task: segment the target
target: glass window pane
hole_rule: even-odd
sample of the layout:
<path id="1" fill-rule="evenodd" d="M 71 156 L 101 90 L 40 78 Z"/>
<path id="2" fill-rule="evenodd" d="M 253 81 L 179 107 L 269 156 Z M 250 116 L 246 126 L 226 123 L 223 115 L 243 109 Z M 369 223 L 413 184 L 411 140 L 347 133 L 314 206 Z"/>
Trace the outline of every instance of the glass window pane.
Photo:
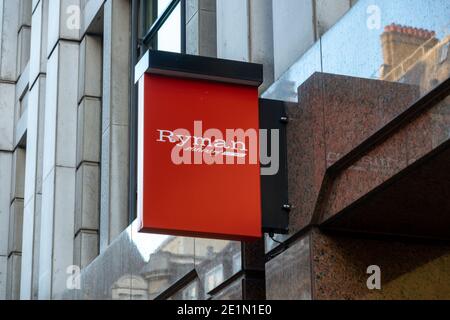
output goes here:
<path id="1" fill-rule="evenodd" d="M 177 52 L 181 52 L 181 6 L 179 3 L 170 16 L 166 21 L 159 31 L 157 35 L 157 49 L 163 51 Z M 159 0 L 158 5 L 158 16 L 160 16 L 171 2 L 171 0 Z"/>
<path id="2" fill-rule="evenodd" d="M 173 52 L 181 52 L 181 9 L 182 7 L 180 2 L 168 18 L 154 37 L 150 41 L 147 46 L 157 50 Z M 141 29 L 140 34 L 143 39 L 160 16 L 163 14 L 173 1 L 174 0 L 142 0 L 141 5 Z"/>

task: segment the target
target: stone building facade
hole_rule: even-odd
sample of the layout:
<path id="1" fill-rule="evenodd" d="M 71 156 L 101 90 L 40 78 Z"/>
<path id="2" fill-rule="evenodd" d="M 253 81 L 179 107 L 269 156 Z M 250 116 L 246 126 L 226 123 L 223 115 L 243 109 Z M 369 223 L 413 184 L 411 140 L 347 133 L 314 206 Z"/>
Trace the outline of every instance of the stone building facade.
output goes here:
<path id="1" fill-rule="evenodd" d="M 443 92 L 425 109 L 413 112 L 414 103 L 433 93 L 449 79 L 448 27 L 449 3 L 439 0 L 426 13 L 434 18 L 423 22 L 422 2 L 347 0 L 182 0 L 165 23 L 180 26 L 177 31 L 161 28 L 152 46 L 143 42 L 146 33 L 171 0 L 0 0 L 0 299 L 369 299 L 392 298 L 450 298 L 450 227 L 448 193 L 448 170 L 449 102 Z M 291 210 L 289 233 L 251 243 L 137 233 L 135 218 L 135 112 L 136 89 L 132 82 L 134 65 L 147 48 L 164 49 L 165 40 L 180 38 L 179 50 L 191 54 L 260 63 L 264 65 L 264 82 L 260 89 L 261 98 L 284 100 L 289 117 L 287 148 Z M 417 22 L 418 35 L 409 48 L 395 51 L 397 31 L 412 39 L 414 32 L 397 27 L 404 20 Z M 383 288 L 374 290 L 367 287 L 370 266 L 380 267 Z M 424 60 L 428 70 L 437 70 L 439 76 L 431 79 L 420 65 Z M 425 48 L 421 54 L 410 56 L 421 46 Z M 416 116 L 402 120 L 409 111 Z M 408 70 L 395 71 L 404 64 Z"/>

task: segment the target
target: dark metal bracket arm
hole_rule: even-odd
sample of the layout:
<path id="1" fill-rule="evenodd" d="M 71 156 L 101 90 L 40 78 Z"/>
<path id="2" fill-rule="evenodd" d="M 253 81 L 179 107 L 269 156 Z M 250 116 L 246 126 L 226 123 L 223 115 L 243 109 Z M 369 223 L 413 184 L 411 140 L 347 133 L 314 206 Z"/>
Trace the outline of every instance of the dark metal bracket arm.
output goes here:
<path id="1" fill-rule="evenodd" d="M 266 99 L 259 99 L 260 125 L 260 129 L 264 129 L 268 130 L 268 136 L 271 136 L 270 131 L 275 129 L 279 131 L 279 167 L 278 172 L 274 175 L 261 175 L 261 188 L 262 220 L 263 232 L 271 234 L 288 234 L 289 214 L 292 208 L 288 198 L 288 177 L 287 154 L 287 127 L 289 120 L 286 111 L 286 102 Z M 271 150 L 271 139 L 268 139 L 269 144 L 267 150 Z"/>

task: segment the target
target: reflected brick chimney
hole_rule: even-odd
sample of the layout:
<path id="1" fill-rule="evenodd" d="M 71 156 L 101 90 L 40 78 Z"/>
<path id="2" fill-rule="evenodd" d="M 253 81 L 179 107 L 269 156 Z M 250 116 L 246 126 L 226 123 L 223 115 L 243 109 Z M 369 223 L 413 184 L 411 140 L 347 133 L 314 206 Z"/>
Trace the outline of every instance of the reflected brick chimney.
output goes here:
<path id="1" fill-rule="evenodd" d="M 382 79 L 391 80 L 398 80 L 401 76 L 409 67 L 413 65 L 428 51 L 438 43 L 438 39 L 435 38 L 435 32 L 433 31 L 406 26 L 398 25 L 393 23 L 385 27 L 383 34 L 381 36 L 384 63 L 381 76 Z M 403 68 L 392 72 L 391 71 L 402 64 Z M 423 50 L 416 50 L 420 48 Z"/>

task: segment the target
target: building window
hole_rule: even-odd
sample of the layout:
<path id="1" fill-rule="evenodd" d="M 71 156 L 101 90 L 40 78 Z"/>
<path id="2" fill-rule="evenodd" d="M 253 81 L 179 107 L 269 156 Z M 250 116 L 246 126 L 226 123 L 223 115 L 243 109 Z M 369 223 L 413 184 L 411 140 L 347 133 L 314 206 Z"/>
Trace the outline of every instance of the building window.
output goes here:
<path id="1" fill-rule="evenodd" d="M 141 0 L 141 24 L 142 28 L 141 31 L 141 35 L 144 36 L 145 34 L 151 27 L 157 18 L 158 16 L 158 11 L 157 4 L 158 6 L 158 1 L 150 0 Z"/>
<path id="2" fill-rule="evenodd" d="M 235 253 L 232 258 L 232 270 L 233 274 L 235 274 L 240 271 L 242 267 L 242 263 L 241 261 L 242 257 L 241 252 L 237 252 L 239 253 Z"/>
<path id="3" fill-rule="evenodd" d="M 217 287 L 220 283 L 222 283 L 224 278 L 223 271 L 223 265 L 221 264 L 216 266 L 210 270 L 206 273 L 205 282 L 205 291 L 206 293 Z"/>
<path id="4" fill-rule="evenodd" d="M 145 54 L 148 49 L 185 53 L 186 49 L 186 0 L 132 0 L 132 29 L 131 52 L 131 69 L 130 85 L 133 92 L 130 96 L 130 103 L 131 107 L 130 116 L 130 160 L 129 175 L 130 179 L 129 198 L 129 224 L 137 217 L 136 211 L 137 173 L 137 95 L 138 97 L 137 87 L 134 82 L 134 68 L 140 58 Z"/>
<path id="5" fill-rule="evenodd" d="M 197 282 L 195 282 L 190 285 L 183 291 L 182 298 L 184 300 L 197 300 L 198 298 L 198 291 Z"/>
<path id="6" fill-rule="evenodd" d="M 145 53 L 146 49 L 150 49 L 174 52 L 184 52 L 185 42 L 185 0 L 141 0 L 140 7 L 141 14 L 139 15 L 141 20 L 140 42 L 143 46 L 141 54 Z"/>

